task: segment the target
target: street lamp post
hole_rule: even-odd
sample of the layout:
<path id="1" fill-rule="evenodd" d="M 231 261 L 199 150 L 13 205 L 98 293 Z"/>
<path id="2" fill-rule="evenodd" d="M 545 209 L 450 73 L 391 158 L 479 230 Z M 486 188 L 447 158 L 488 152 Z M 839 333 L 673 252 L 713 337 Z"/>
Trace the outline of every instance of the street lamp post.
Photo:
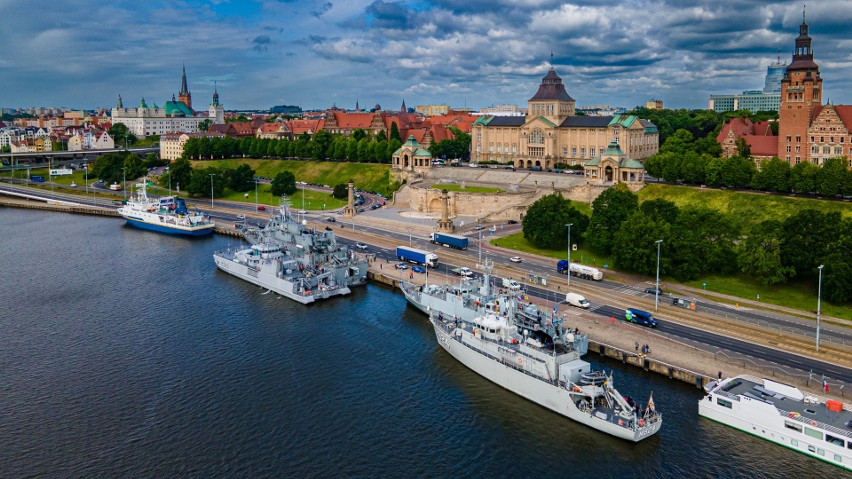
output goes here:
<path id="1" fill-rule="evenodd" d="M 818 296 L 817 318 L 816 339 L 816 351 L 819 351 L 820 341 L 820 330 L 821 296 L 821 280 L 822 272 L 824 265 L 821 265 L 818 267 L 819 271 Z"/>
<path id="2" fill-rule="evenodd" d="M 126 201 L 126 167 L 122 167 L 123 175 L 123 186 L 124 198 Z"/>
<path id="3" fill-rule="evenodd" d="M 655 286 L 655 311 L 658 311 L 659 301 L 659 276 L 660 254 L 660 246 L 663 241 L 662 239 L 655 241 L 657 245 L 658 254 L 657 263 L 656 288 Z"/>
<path id="4" fill-rule="evenodd" d="M 256 199 L 255 206 L 255 212 L 257 211 L 258 203 L 258 178 L 255 178 L 255 182 L 256 188 L 255 195 Z"/>
<path id="5" fill-rule="evenodd" d="M 173 195 L 172 194 L 171 181 L 171 171 L 169 170 L 166 172 L 168 173 L 169 191 L 169 196 Z"/>
<path id="6" fill-rule="evenodd" d="M 209 174 L 211 182 L 211 208 L 215 207 L 214 206 L 213 201 L 213 177 L 216 175 L 214 174 Z"/>
<path id="7" fill-rule="evenodd" d="M 570 224 L 566 224 L 568 231 L 568 266 L 567 283 L 567 287 L 570 287 L 570 281 L 571 273 L 570 269 L 571 255 L 571 233 L 570 235 L 572 223 L 568 223 Z"/>

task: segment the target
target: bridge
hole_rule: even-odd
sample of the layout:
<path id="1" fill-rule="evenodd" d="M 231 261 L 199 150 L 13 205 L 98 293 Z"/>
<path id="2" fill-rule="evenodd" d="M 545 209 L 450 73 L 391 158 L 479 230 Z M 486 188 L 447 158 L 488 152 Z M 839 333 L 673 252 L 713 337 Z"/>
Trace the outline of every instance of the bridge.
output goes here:
<path id="1" fill-rule="evenodd" d="M 65 160 L 83 159 L 89 157 L 96 157 L 104 154 L 124 151 L 128 151 L 144 156 L 149 153 L 159 153 L 159 146 L 153 146 L 151 147 L 127 148 L 122 148 L 95 150 L 53 151 L 43 152 L 13 153 L 0 153 L 0 159 L 5 163 L 10 163 L 6 159 L 10 159 L 13 164 L 22 162 L 31 163 L 35 160 L 43 162 L 47 162 L 48 159 Z"/>

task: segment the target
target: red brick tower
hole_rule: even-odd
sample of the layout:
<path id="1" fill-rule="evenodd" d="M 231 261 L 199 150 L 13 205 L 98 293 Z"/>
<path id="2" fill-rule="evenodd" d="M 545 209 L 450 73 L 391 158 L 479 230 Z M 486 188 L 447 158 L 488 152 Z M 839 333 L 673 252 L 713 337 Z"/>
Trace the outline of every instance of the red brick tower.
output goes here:
<path id="1" fill-rule="evenodd" d="M 185 67 L 184 65 L 182 74 L 181 87 L 180 91 L 178 95 L 178 100 L 182 102 L 191 110 L 192 106 L 191 94 L 188 89 L 186 78 Z"/>
<path id="2" fill-rule="evenodd" d="M 808 33 L 808 25 L 805 20 L 803 11 L 803 21 L 800 27 L 800 33 L 795 42 L 795 49 L 791 63 L 787 68 L 781 84 L 781 102 L 779 114 L 779 143 L 778 156 L 793 165 L 803 161 L 809 161 L 809 145 L 807 132 L 817 108 L 822 105 L 822 81 L 818 66 L 813 60 L 812 40 Z"/>

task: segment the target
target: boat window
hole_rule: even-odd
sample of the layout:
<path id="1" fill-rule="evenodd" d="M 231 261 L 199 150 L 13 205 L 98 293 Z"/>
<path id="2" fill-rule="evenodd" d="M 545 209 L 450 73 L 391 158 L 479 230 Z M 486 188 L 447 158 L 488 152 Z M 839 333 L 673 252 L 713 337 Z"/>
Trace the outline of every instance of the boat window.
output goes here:
<path id="1" fill-rule="evenodd" d="M 729 401 L 717 397 L 717 404 L 724 407 L 729 408 L 729 409 L 732 408 L 732 403 Z"/>
<path id="2" fill-rule="evenodd" d="M 794 439 L 791 439 L 791 445 L 795 447 L 799 446 L 798 445 L 798 441 Z"/>
<path id="3" fill-rule="evenodd" d="M 827 434 L 825 434 L 825 441 L 838 446 L 843 447 L 844 445 L 844 440 L 840 438 Z"/>
<path id="4" fill-rule="evenodd" d="M 791 422 L 785 421 L 785 426 L 786 428 L 794 430 L 801 433 L 803 431 L 802 430 L 801 426 Z"/>
<path id="5" fill-rule="evenodd" d="M 805 428 L 805 434 L 810 437 L 818 439 L 823 439 L 823 432 L 806 427 Z"/>
<path id="6" fill-rule="evenodd" d="M 852 449 L 852 441 L 848 441 L 847 443 L 847 447 L 848 449 Z"/>
<path id="7" fill-rule="evenodd" d="M 804 411 L 802 412 L 813 415 L 817 412 L 811 409 L 804 409 Z"/>
<path id="8" fill-rule="evenodd" d="M 834 456 L 834 460 L 839 463 L 842 463 L 842 458 L 839 454 L 835 454 Z"/>
<path id="9" fill-rule="evenodd" d="M 816 452 L 816 448 L 814 446 L 810 445 L 808 445 L 808 451 L 811 452 Z"/>
<path id="10" fill-rule="evenodd" d="M 825 455 L 825 451 L 823 449 L 819 448 L 817 450 L 817 454 L 824 456 Z"/>

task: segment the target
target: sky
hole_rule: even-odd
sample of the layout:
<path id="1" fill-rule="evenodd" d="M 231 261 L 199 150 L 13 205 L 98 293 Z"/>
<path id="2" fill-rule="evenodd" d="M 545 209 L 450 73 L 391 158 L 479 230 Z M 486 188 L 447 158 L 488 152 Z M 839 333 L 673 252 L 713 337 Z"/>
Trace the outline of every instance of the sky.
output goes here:
<path id="1" fill-rule="evenodd" d="M 128 107 L 143 99 L 161 105 L 179 91 L 181 68 L 185 65 L 195 110 L 207 108 L 216 82 L 222 103 L 227 110 L 264 109 L 283 103 L 309 109 L 372 107 L 378 103 L 385 109 L 433 104 L 478 108 L 501 104 L 525 105 L 552 64 L 578 105 L 600 104 L 633 107 L 653 98 L 672 108 L 706 108 L 710 93 L 727 94 L 762 88 L 767 65 L 780 56 L 788 64 L 802 18 L 802 2 L 760 0 L 583 0 L 570 2 L 553 0 L 128 0 L 0 0 L 0 44 L 6 46 L 0 58 L 0 108 L 48 106 L 94 109 L 114 106 L 119 93 Z M 806 7 L 815 56 L 824 80 L 824 99 L 840 105 L 852 102 L 852 0 L 820 0 Z"/>

